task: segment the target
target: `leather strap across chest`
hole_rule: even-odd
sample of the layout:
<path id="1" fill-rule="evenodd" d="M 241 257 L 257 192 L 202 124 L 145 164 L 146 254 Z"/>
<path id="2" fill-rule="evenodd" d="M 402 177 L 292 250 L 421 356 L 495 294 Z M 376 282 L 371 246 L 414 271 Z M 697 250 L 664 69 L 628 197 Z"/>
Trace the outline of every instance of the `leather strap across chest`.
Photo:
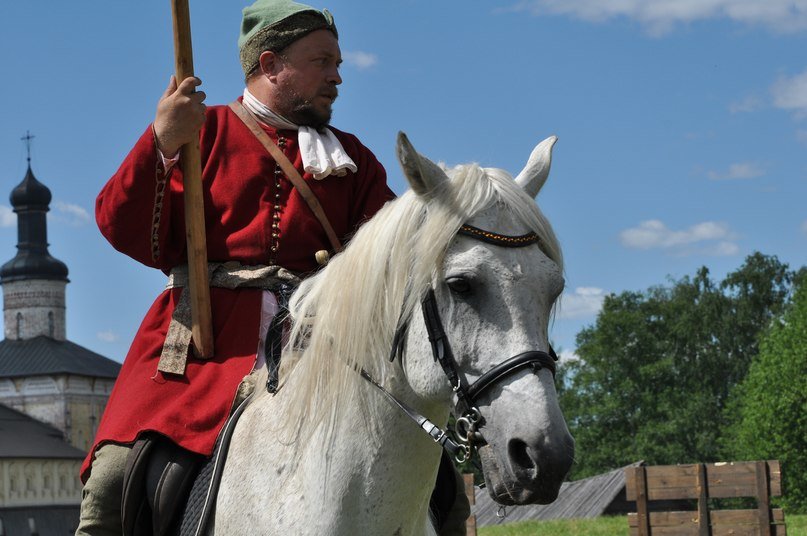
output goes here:
<path id="1" fill-rule="evenodd" d="M 252 113 L 244 107 L 240 101 L 234 101 L 228 105 L 234 113 L 239 117 L 270 154 L 283 171 L 286 176 L 300 194 L 322 226 L 334 251 L 338 253 L 342 251 L 343 247 L 337 235 L 329 221 L 318 199 L 298 171 L 282 151 L 262 128 Z"/>

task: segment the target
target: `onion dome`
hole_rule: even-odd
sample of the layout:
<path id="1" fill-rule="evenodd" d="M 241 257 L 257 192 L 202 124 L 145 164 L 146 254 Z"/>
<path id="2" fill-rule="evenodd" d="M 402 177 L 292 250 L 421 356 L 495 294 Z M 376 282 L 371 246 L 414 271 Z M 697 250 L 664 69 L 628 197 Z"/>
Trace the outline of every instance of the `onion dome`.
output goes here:
<path id="1" fill-rule="evenodd" d="M 52 198 L 50 190 L 43 184 L 36 179 L 29 164 L 27 172 L 22 182 L 12 190 L 10 197 L 11 205 L 15 208 L 15 212 L 19 212 L 19 209 L 25 207 L 43 207 L 46 212 Z"/>
<path id="2" fill-rule="evenodd" d="M 18 251 L 16 256 L 0 268 L 0 283 L 29 279 L 67 280 L 68 270 L 64 263 L 52 257 L 48 252 L 46 215 L 52 196 L 50 190 L 35 177 L 31 169 L 29 160 L 28 170 L 22 182 L 11 191 L 10 200 L 18 219 Z"/>

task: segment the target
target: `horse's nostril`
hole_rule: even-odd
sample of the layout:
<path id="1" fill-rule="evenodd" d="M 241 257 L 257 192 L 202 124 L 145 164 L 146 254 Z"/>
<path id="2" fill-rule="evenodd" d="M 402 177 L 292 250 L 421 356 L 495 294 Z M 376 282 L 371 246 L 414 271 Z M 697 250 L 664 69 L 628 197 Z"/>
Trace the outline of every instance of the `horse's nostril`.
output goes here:
<path id="1" fill-rule="evenodd" d="M 523 441 L 519 439 L 511 439 L 508 444 L 508 453 L 511 465 L 515 472 L 530 471 L 537 471 L 536 464 L 530 455 L 528 445 Z"/>

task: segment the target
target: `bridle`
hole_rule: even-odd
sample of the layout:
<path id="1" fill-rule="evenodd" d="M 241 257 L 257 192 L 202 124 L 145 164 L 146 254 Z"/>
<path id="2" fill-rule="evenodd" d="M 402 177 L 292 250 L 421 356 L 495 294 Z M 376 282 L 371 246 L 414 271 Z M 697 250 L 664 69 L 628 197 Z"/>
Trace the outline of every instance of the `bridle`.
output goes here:
<path id="1" fill-rule="evenodd" d="M 525 368 L 531 368 L 535 373 L 544 368 L 550 370 L 554 379 L 558 357 L 550 346 L 547 352 L 536 350 L 524 352 L 505 360 L 486 372 L 470 385 L 459 372 L 451 347 L 439 315 L 434 289 L 430 287 L 420 304 L 434 359 L 438 362 L 457 396 L 457 403 L 454 410 L 456 421 L 456 442 L 446 432 L 390 393 L 376 382 L 363 369 L 360 375 L 379 389 L 460 463 L 468 459 L 476 445 L 485 443 L 477 428 L 483 423 L 483 417 L 477 406 L 477 401 L 482 394 L 507 377 Z M 524 247 L 541 242 L 536 232 L 513 237 L 479 229 L 466 224 L 459 229 L 458 233 L 484 242 L 503 247 Z M 402 354 L 408 323 L 402 323 L 396 331 L 393 341 L 390 360 Z"/>

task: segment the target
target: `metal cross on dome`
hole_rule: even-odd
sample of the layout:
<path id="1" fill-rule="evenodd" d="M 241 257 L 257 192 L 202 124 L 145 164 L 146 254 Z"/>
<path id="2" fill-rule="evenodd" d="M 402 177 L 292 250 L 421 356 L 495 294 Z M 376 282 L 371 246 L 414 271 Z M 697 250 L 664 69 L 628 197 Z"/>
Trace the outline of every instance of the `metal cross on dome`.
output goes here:
<path id="1" fill-rule="evenodd" d="M 31 141 L 35 136 L 30 135 L 30 131 L 26 131 L 26 135 L 24 137 L 20 138 L 21 140 L 26 142 L 27 154 L 27 160 L 30 165 L 31 157 Z"/>

